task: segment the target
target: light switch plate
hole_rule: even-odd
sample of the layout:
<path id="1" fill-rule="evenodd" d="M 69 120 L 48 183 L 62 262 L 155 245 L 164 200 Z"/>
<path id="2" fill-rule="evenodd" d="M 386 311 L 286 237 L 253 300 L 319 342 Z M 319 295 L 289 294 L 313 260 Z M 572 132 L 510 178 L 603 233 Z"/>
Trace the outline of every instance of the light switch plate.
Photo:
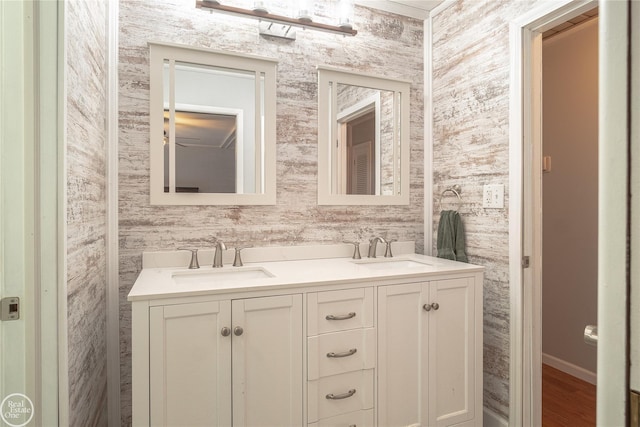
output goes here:
<path id="1" fill-rule="evenodd" d="M 483 208 L 495 208 L 500 209 L 504 208 L 504 185 L 500 184 L 491 184 L 489 185 L 484 185 L 483 190 Z"/>

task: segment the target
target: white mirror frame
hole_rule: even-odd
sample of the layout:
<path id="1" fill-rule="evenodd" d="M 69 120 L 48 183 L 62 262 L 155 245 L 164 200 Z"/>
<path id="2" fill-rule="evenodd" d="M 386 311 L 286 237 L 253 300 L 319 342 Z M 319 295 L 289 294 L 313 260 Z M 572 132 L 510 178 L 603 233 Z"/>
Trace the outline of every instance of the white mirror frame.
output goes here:
<path id="1" fill-rule="evenodd" d="M 276 71 L 277 61 L 271 59 L 254 56 L 234 54 L 207 49 L 167 43 L 149 42 L 150 58 L 150 205 L 276 205 Z M 256 125 L 255 141 L 264 140 L 264 145 L 256 144 L 256 176 L 262 176 L 260 184 L 261 192 L 241 194 L 237 193 L 188 193 L 164 192 L 164 149 L 162 145 L 151 143 L 163 136 L 164 124 L 163 70 L 165 60 L 214 66 L 253 72 L 258 76 L 264 74 L 264 98 L 261 100 L 260 78 L 256 78 L 256 113 L 254 118 Z M 169 144 L 175 146 L 175 138 L 172 134 L 169 139 Z M 175 172 L 173 182 L 169 187 L 175 189 Z M 244 117 L 245 120 L 252 120 L 252 117 Z M 174 169 L 176 165 L 170 165 L 170 169 Z"/>
<path id="2" fill-rule="evenodd" d="M 355 73 L 324 66 L 318 66 L 318 172 L 318 205 L 408 205 L 410 201 L 410 187 L 409 183 L 410 175 L 410 140 L 409 136 L 410 128 L 410 82 L 402 80 L 383 78 Z M 394 129 L 394 144 L 400 141 L 400 151 L 399 155 L 400 171 L 394 180 L 394 195 L 371 195 L 337 194 L 333 191 L 332 176 L 333 163 L 332 158 L 334 154 L 331 149 L 333 142 L 337 140 L 338 130 L 337 105 L 335 93 L 337 84 L 351 85 L 393 92 L 394 102 L 394 115 L 400 113 L 400 118 L 394 117 L 394 123 L 400 123 L 399 129 Z M 376 169 L 379 177 L 379 160 L 376 160 Z M 379 118 L 376 114 L 376 122 L 379 123 Z M 376 150 L 379 150 L 379 144 L 376 144 Z M 398 187 L 397 183 L 398 178 L 401 183 Z"/>

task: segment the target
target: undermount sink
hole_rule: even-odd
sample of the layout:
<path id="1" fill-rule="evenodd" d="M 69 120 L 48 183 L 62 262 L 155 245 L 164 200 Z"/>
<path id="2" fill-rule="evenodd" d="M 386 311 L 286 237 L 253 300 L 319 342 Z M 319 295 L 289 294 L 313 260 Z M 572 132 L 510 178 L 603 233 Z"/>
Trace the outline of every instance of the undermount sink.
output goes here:
<path id="1" fill-rule="evenodd" d="M 172 278 L 177 285 L 184 285 L 200 283 L 208 283 L 215 284 L 228 283 L 236 281 L 243 281 L 255 279 L 262 279 L 274 277 L 270 272 L 260 267 L 253 268 L 237 268 L 206 270 L 194 270 L 175 272 L 172 274 Z"/>
<path id="2" fill-rule="evenodd" d="M 430 267 L 432 267 L 430 264 L 413 260 L 402 260 L 390 259 L 370 259 L 359 261 L 354 261 L 354 263 L 372 270 L 400 270 L 423 269 Z"/>

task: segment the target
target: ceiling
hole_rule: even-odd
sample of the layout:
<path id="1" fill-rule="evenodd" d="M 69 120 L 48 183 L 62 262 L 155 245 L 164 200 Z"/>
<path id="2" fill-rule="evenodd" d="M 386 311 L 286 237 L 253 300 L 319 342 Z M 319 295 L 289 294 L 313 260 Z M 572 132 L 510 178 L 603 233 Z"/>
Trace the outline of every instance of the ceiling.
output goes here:
<path id="1" fill-rule="evenodd" d="M 575 17 L 543 33 L 543 38 L 547 39 L 551 37 L 564 32 L 579 25 L 590 21 L 598 17 L 599 11 L 597 7 L 593 9 Z"/>
<path id="2" fill-rule="evenodd" d="M 429 11 L 434 8 L 442 2 L 442 0 L 415 0 L 411 1 L 389 0 L 356 0 L 355 3 L 359 5 L 365 6 L 419 19 L 426 19 L 429 15 Z"/>

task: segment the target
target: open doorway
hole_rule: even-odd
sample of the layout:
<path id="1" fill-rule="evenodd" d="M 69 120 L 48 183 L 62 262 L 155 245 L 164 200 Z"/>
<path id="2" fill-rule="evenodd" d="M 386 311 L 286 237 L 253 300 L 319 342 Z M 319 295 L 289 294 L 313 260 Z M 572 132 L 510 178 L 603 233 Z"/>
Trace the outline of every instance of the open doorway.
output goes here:
<path id="1" fill-rule="evenodd" d="M 542 190 L 542 290 L 541 309 L 542 331 L 542 422 L 543 427 L 562 426 L 596 426 L 596 386 L 597 348 L 584 343 L 583 332 L 585 325 L 597 325 L 598 200 L 598 8 L 593 8 L 543 33 L 542 50 L 542 151 L 543 159 Z"/>
<path id="2" fill-rule="evenodd" d="M 347 179 L 347 194 L 361 194 L 368 195 L 375 194 L 375 111 L 371 111 L 360 116 L 341 123 L 341 132 L 346 133 L 347 149 L 346 175 Z"/>
<path id="3" fill-rule="evenodd" d="M 598 229 L 598 322 L 599 336 L 590 336 L 597 344 L 597 424 L 602 425 L 626 425 L 629 399 L 628 305 L 629 285 L 628 267 L 631 259 L 629 251 L 629 224 L 634 224 L 629 212 L 629 165 L 634 165 L 634 158 L 629 156 L 630 142 L 630 112 L 629 81 L 636 81 L 636 74 L 628 72 L 632 61 L 628 48 L 631 44 L 629 25 L 633 1 L 603 2 L 575 0 L 567 3 L 547 2 L 512 21 L 510 25 L 510 50 L 512 60 L 510 98 L 510 193 L 509 202 L 510 238 L 511 324 L 510 424 L 528 426 L 542 426 L 542 309 L 542 163 L 542 34 L 547 31 L 599 5 L 599 119 L 599 150 Z"/>
<path id="4" fill-rule="evenodd" d="M 343 104 L 336 116 L 338 127 L 338 153 L 336 157 L 338 174 L 337 185 L 342 194 L 368 195 L 380 194 L 380 182 L 381 154 L 380 144 L 381 136 L 381 95 L 380 91 L 370 94 L 368 89 L 361 94 L 362 88 L 345 87 L 341 92 L 341 99 Z M 367 96 L 359 100 L 356 95 Z"/>

